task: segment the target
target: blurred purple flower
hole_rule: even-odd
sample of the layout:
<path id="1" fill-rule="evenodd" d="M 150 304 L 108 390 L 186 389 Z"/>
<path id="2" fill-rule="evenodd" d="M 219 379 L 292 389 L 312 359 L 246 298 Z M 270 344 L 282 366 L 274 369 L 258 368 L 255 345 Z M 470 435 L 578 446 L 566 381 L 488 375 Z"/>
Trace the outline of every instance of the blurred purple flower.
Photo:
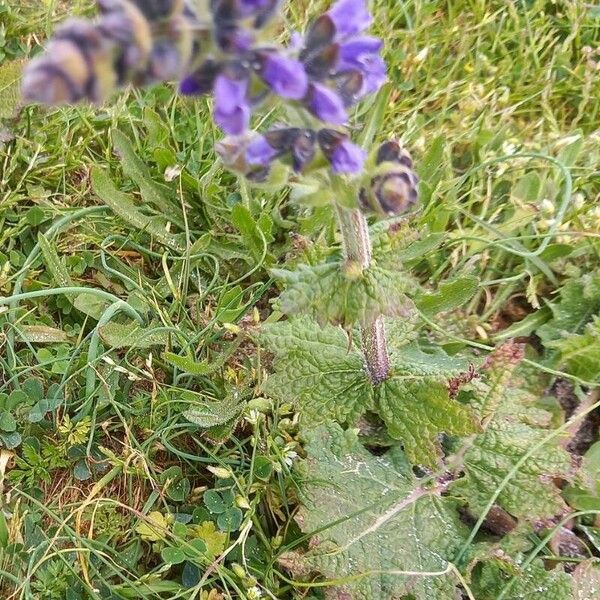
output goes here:
<path id="1" fill-rule="evenodd" d="M 318 143 L 323 153 L 331 164 L 333 172 L 339 174 L 349 174 L 353 175 L 359 173 L 363 168 L 367 153 L 358 146 L 352 143 L 346 134 L 332 129 L 323 129 L 318 132 Z"/>
<path id="2" fill-rule="evenodd" d="M 316 82 L 311 84 L 309 90 L 307 98 L 308 107 L 312 114 L 324 122 L 339 125 L 346 123 L 348 118 L 342 98 L 334 91 L 322 84 Z"/>
<path id="3" fill-rule="evenodd" d="M 352 39 L 344 43 L 340 47 L 340 70 L 358 70 L 361 74 L 363 78 L 363 85 L 360 94 L 361 97 L 377 91 L 386 80 L 386 66 L 385 62 L 378 54 L 383 46 L 383 42 L 378 38 L 365 36 Z"/>
<path id="4" fill-rule="evenodd" d="M 214 118 L 216 123 L 227 133 L 231 135 L 240 135 L 247 129 L 250 117 L 250 107 L 247 99 L 248 83 L 248 79 L 235 79 L 223 74 L 216 76 L 214 87 L 214 99 L 215 103 Z"/>
<path id="5" fill-rule="evenodd" d="M 330 159 L 333 172 L 340 174 L 357 174 L 362 170 L 366 156 L 365 151 L 348 140 L 343 140 L 333 151 Z"/>
<path id="6" fill-rule="evenodd" d="M 338 0 L 327 13 L 334 25 L 338 39 L 339 38 L 358 34 L 368 28 L 372 22 L 372 18 L 368 10 L 367 4 L 365 0 Z"/>
<path id="7" fill-rule="evenodd" d="M 386 80 L 386 66 L 379 54 L 384 42 L 375 37 L 360 35 L 371 24 L 372 18 L 368 10 L 366 0 L 339 0 L 329 11 L 315 20 L 308 29 L 304 38 L 304 43 L 299 55 L 311 84 L 304 103 L 312 113 L 324 122 L 334 124 L 344 124 L 347 119 L 346 109 L 354 105 L 365 96 L 378 90 Z"/>
<path id="8" fill-rule="evenodd" d="M 246 149 L 246 161 L 248 165 L 265 167 L 269 166 L 274 159 L 278 154 L 277 150 L 272 147 L 264 136 L 260 135 L 249 143 Z"/>
<path id="9" fill-rule="evenodd" d="M 308 89 L 308 78 L 301 62 L 278 54 L 274 52 L 269 52 L 264 55 L 260 72 L 262 78 L 276 94 L 284 98 L 299 100 L 305 97 Z"/>

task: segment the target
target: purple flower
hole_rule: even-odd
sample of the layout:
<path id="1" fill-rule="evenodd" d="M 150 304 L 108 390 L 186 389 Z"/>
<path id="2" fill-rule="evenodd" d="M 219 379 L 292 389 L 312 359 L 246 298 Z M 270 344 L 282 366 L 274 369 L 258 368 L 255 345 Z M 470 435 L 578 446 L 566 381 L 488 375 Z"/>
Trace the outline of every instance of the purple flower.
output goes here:
<path id="1" fill-rule="evenodd" d="M 268 142 L 264 136 L 260 135 L 251 141 L 246 148 L 246 161 L 248 165 L 265 167 L 269 166 L 278 153 Z"/>
<path id="2" fill-rule="evenodd" d="M 284 98 L 299 100 L 305 97 L 308 89 L 308 78 L 306 74 L 302 63 L 296 60 L 287 58 L 276 53 L 269 53 L 264 56 L 262 61 L 261 76 L 276 94 Z"/>
<path id="3" fill-rule="evenodd" d="M 358 34 L 370 26 L 372 19 L 367 7 L 365 0 L 338 0 L 327 13 L 331 19 L 335 27 L 338 37 L 344 37 Z"/>
<path id="4" fill-rule="evenodd" d="M 377 91 L 386 80 L 386 65 L 383 59 L 378 54 L 384 43 L 378 38 L 365 36 L 352 39 L 342 44 L 340 48 L 340 70 L 358 70 L 363 77 L 363 87 L 360 95 L 363 96 Z"/>
<path id="5" fill-rule="evenodd" d="M 337 93 L 323 85 L 315 82 L 310 85 L 308 96 L 308 108 L 313 114 L 321 120 L 328 123 L 341 125 L 347 122 L 348 118 L 342 98 Z"/>
<path id="6" fill-rule="evenodd" d="M 366 153 L 359 147 L 347 139 L 340 142 L 331 153 L 330 159 L 333 172 L 340 174 L 357 174 L 362 170 L 366 156 Z"/>
<path id="7" fill-rule="evenodd" d="M 233 79 L 224 74 L 220 74 L 215 78 L 214 91 L 215 107 L 214 116 L 216 123 L 227 133 L 231 135 L 240 135 L 247 129 L 250 117 L 250 109 L 247 98 L 248 84 L 248 80 L 244 78 L 240 79 Z"/>
<path id="8" fill-rule="evenodd" d="M 351 142 L 346 134 L 333 129 L 321 129 L 317 135 L 319 145 L 323 153 L 332 165 L 333 172 L 339 174 L 357 174 L 362 170 L 366 156 L 366 153 L 359 147 Z"/>

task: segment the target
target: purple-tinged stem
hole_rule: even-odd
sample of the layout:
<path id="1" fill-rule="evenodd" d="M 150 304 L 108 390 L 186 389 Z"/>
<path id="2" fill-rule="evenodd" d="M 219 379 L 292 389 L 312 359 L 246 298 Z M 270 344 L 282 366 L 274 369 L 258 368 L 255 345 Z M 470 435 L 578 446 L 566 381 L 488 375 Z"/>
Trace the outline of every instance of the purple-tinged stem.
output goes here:
<path id="1" fill-rule="evenodd" d="M 346 267 L 349 271 L 364 270 L 370 267 L 372 256 L 372 250 L 367 221 L 363 213 L 358 209 L 347 209 L 338 204 L 336 207 L 339 224 L 343 242 L 343 248 Z M 373 322 L 364 324 L 361 326 L 362 346 L 364 356 L 371 381 L 376 385 L 388 378 L 390 367 L 383 317 L 379 316 Z"/>

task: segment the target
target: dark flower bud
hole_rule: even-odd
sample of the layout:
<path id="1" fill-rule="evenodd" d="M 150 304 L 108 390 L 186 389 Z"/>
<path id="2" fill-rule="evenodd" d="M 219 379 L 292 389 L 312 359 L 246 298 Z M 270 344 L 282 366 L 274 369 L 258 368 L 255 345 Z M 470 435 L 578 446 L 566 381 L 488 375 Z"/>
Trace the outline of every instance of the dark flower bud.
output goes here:
<path id="1" fill-rule="evenodd" d="M 264 136 L 268 143 L 272 147 L 280 154 L 285 154 L 290 153 L 293 167 L 296 172 L 300 172 L 309 164 L 313 161 L 316 151 L 316 134 L 313 130 L 304 128 L 283 128 L 269 131 Z"/>
<path id="2" fill-rule="evenodd" d="M 335 80 L 337 91 L 343 102 L 345 107 L 351 107 L 359 100 L 364 83 L 362 72 L 354 70 L 353 71 L 343 72 L 336 76 Z"/>
<path id="3" fill-rule="evenodd" d="M 385 162 L 395 162 L 403 165 L 409 169 L 413 169 L 413 162 L 410 155 L 397 140 L 391 140 L 384 143 L 379 147 L 376 157 L 376 164 L 379 165 Z"/>
<path id="4" fill-rule="evenodd" d="M 315 20 L 309 28 L 305 38 L 305 46 L 300 57 L 302 61 L 313 52 L 321 49 L 333 43 L 335 39 L 336 32 L 334 23 L 329 15 L 325 14 Z"/>
<path id="5" fill-rule="evenodd" d="M 210 93 L 213 89 L 214 83 L 217 76 L 220 72 L 222 68 L 222 64 L 216 61 L 212 58 L 208 58 L 192 73 L 183 78 L 180 84 L 180 92 L 185 95 L 201 95 Z"/>
<path id="6" fill-rule="evenodd" d="M 312 78 L 318 80 L 323 80 L 328 78 L 335 74 L 339 60 L 340 48 L 338 44 L 331 44 L 312 52 L 308 53 L 301 59 L 307 74 Z"/>
<path id="7" fill-rule="evenodd" d="M 368 189 L 363 188 L 360 193 L 360 200 L 363 210 L 375 212 L 387 216 L 400 215 L 406 212 L 418 202 L 418 177 L 414 171 L 411 157 L 405 149 L 395 140 L 384 143 L 380 146 L 376 155 L 376 166 L 370 181 L 370 185 Z"/>

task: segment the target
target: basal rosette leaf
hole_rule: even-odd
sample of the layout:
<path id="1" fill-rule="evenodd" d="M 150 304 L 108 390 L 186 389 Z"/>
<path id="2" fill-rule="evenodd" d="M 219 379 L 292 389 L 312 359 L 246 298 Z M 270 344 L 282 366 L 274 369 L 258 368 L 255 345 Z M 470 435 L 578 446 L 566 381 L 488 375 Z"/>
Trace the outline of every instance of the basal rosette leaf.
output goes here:
<path id="1" fill-rule="evenodd" d="M 419 349 L 416 344 L 412 343 L 400 348 L 393 348 L 391 354 L 393 369 L 390 378 L 379 385 L 375 392 L 376 406 L 388 429 L 391 436 L 402 441 L 405 453 L 412 463 L 435 468 L 441 456 L 439 437 L 442 432 L 452 435 L 467 435 L 478 431 L 478 426 L 470 410 L 450 397 L 447 384 L 449 378 L 466 370 L 466 366 L 463 361 L 452 358 L 441 352 L 428 354 Z"/>
<path id="2" fill-rule="evenodd" d="M 340 328 L 329 325 L 322 327 L 306 318 L 263 326 L 259 339 L 275 354 L 274 371 L 265 384 L 265 393 L 286 402 L 292 402 L 300 407 L 304 423 L 320 423 L 333 418 L 341 423 L 353 423 L 372 403 L 373 391 L 362 357 L 358 351 L 352 349 L 347 333 Z"/>
<path id="3" fill-rule="evenodd" d="M 408 596 L 417 600 L 455 600 L 457 579 L 452 575 L 450 564 L 468 530 L 459 520 L 453 502 L 442 497 L 440 487 L 423 488 L 412 475 L 397 470 L 390 455 L 374 456 L 359 443 L 355 431 L 343 431 L 338 425 L 328 424 L 306 434 L 307 459 L 303 465 L 306 479 L 303 489 L 304 506 L 299 515 L 299 522 L 304 533 L 317 531 L 303 560 L 309 568 L 317 570 L 329 581 L 349 578 L 349 582 L 331 587 L 332 597 L 365 600 L 378 600 Z"/>
<path id="4" fill-rule="evenodd" d="M 463 478 L 452 485 L 451 491 L 465 499 L 476 514 L 483 511 L 491 498 L 506 477 L 521 459 L 537 445 L 542 444 L 518 469 L 503 488 L 495 502 L 512 515 L 528 519 L 539 519 L 548 518 L 568 510 L 554 481 L 555 478 L 569 479 L 574 475 L 575 464 L 570 454 L 559 446 L 560 438 L 556 436 L 544 442 L 550 432 L 550 414 L 536 407 L 536 396 L 520 389 L 506 387 L 492 415 L 481 415 L 486 427 L 485 431 L 466 443 L 463 449 Z M 489 385 L 483 381 L 474 381 L 471 386 L 472 404 L 476 409 L 482 409 L 489 394 Z"/>
<path id="5" fill-rule="evenodd" d="M 403 294 L 410 280 L 402 273 L 384 269 L 374 265 L 360 272 L 349 273 L 339 261 L 312 266 L 300 264 L 296 270 L 272 269 L 271 274 L 287 286 L 278 300 L 281 311 L 289 315 L 306 314 L 310 315 L 322 323 L 340 324 L 348 329 L 357 323 L 367 323 L 381 315 L 407 317 L 413 310 L 412 302 Z"/>

